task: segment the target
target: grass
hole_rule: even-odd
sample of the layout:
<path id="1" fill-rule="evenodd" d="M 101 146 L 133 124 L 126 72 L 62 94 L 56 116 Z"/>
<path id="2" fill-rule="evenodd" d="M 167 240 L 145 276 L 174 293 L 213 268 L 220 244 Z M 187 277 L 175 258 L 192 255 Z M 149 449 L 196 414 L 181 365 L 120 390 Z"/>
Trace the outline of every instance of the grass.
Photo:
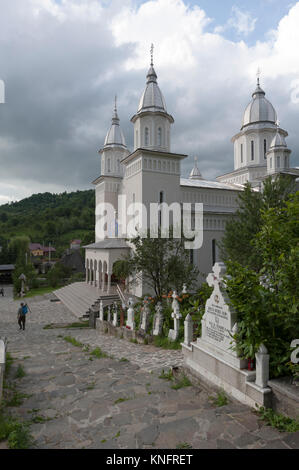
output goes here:
<path id="1" fill-rule="evenodd" d="M 159 377 L 161 379 L 162 379 L 166 380 L 171 381 L 173 380 L 173 376 L 172 371 L 170 368 L 169 371 L 165 373 L 163 369 Z"/>
<path id="2" fill-rule="evenodd" d="M 273 427 L 277 429 L 281 432 L 295 432 L 299 431 L 299 423 L 298 421 L 285 416 L 281 414 L 277 413 L 271 408 L 265 409 L 264 407 L 260 407 L 257 411 L 257 413 L 262 420 L 268 425 Z"/>
<path id="3" fill-rule="evenodd" d="M 22 365 L 20 364 L 17 369 L 15 377 L 18 378 L 22 378 L 27 375 L 26 374 L 26 373 Z"/>
<path id="4" fill-rule="evenodd" d="M 212 402 L 214 406 L 221 407 L 227 405 L 229 401 L 228 398 L 223 390 L 220 390 L 217 394 L 217 396 L 215 397 L 209 397 L 209 398 Z"/>
<path id="5" fill-rule="evenodd" d="M 92 357 L 95 357 L 99 359 L 101 358 L 105 358 L 110 357 L 105 353 L 98 347 L 96 348 L 90 353 Z"/>
<path id="6" fill-rule="evenodd" d="M 192 386 L 192 384 L 188 378 L 184 375 L 178 382 L 171 386 L 172 389 L 177 390 L 181 388 Z"/>
<path id="7" fill-rule="evenodd" d="M 16 407 L 20 406 L 23 402 L 25 398 L 30 398 L 32 395 L 22 393 L 14 390 L 12 396 L 7 399 L 4 400 L 5 406 L 10 407 Z"/>
<path id="8" fill-rule="evenodd" d="M 130 339 L 130 342 L 136 344 L 138 344 L 138 341 L 135 339 Z"/>
<path id="9" fill-rule="evenodd" d="M 57 290 L 57 287 L 56 287 L 46 286 L 48 287 L 43 287 L 32 289 L 22 298 L 31 298 L 40 295 L 42 295 L 53 292 L 55 290 Z M 18 300 L 18 299 L 19 298 L 15 299 Z"/>
<path id="10" fill-rule="evenodd" d="M 167 337 L 155 336 L 154 339 L 154 343 L 153 341 L 154 346 L 159 347 L 165 349 L 176 350 L 181 349 L 181 345 L 179 341 L 170 341 Z"/>
<path id="11" fill-rule="evenodd" d="M 176 449 L 192 449 L 192 446 L 186 442 L 180 442 L 182 443 L 179 443 L 176 445 Z"/>
<path id="12" fill-rule="evenodd" d="M 80 342 L 78 341 L 74 338 L 70 336 L 67 336 L 63 337 L 63 339 L 74 346 L 79 347 L 81 347 L 81 349 L 84 345 Z"/>
<path id="13" fill-rule="evenodd" d="M 129 398 L 121 398 L 117 399 L 114 403 L 115 404 L 121 403 L 127 401 L 131 399 Z"/>
<path id="14" fill-rule="evenodd" d="M 14 360 L 14 359 L 10 353 L 8 352 L 6 353 L 5 366 L 5 375 L 8 375 L 11 369 L 12 364 Z"/>
<path id="15" fill-rule="evenodd" d="M 34 441 L 29 429 L 29 423 L 24 424 L 19 421 L 11 416 L 6 416 L 3 412 L 3 410 L 0 410 L 0 441 L 7 441 L 9 449 L 27 449 L 33 446 Z"/>
<path id="16" fill-rule="evenodd" d="M 127 358 L 123 357 L 120 359 L 120 362 L 129 362 L 129 360 Z"/>

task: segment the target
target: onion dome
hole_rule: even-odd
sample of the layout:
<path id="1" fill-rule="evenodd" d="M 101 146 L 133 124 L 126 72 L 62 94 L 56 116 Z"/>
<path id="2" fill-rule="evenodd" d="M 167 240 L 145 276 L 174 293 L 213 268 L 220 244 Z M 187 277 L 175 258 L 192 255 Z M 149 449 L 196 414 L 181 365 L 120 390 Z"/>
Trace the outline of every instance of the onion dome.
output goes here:
<path id="1" fill-rule="evenodd" d="M 120 126 L 120 121 L 117 112 L 116 96 L 115 98 L 115 102 L 114 113 L 112 119 L 112 123 L 110 128 L 106 136 L 104 144 L 104 148 L 116 146 L 118 146 L 126 148 L 126 144 L 124 136 Z"/>
<path id="2" fill-rule="evenodd" d="M 265 98 L 265 94 L 264 90 L 260 86 L 259 77 L 257 81 L 257 86 L 252 96 L 252 100 L 247 107 L 244 114 L 243 120 L 242 129 L 246 126 L 257 123 L 262 122 L 268 122 L 274 124 L 277 119 L 277 115 L 275 110 L 272 104 Z"/>
<path id="3" fill-rule="evenodd" d="M 273 139 L 270 145 L 270 148 L 278 147 L 282 147 L 287 148 L 287 146 L 284 135 L 280 133 L 279 132 L 279 127 L 277 123 L 277 130 L 276 134 Z"/>
<path id="4" fill-rule="evenodd" d="M 150 67 L 147 74 L 147 80 L 146 87 L 141 97 L 138 108 L 137 113 L 140 113 L 146 111 L 158 111 L 167 113 L 166 104 L 164 98 L 160 89 L 157 83 L 157 75 L 153 66 L 153 46 L 152 44 L 151 53 L 151 62 Z"/>
<path id="5" fill-rule="evenodd" d="M 197 157 L 195 157 L 194 160 L 194 166 L 190 174 L 189 179 L 195 179 L 202 180 L 203 178 L 199 169 L 198 170 L 197 161 Z"/>

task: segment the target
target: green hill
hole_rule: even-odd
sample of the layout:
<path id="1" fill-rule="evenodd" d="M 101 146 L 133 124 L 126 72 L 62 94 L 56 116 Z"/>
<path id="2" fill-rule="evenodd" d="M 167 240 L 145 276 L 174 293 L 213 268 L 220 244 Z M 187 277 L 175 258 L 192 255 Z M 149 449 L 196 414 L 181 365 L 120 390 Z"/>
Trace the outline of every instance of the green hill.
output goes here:
<path id="1" fill-rule="evenodd" d="M 70 241 L 75 238 L 82 240 L 83 244 L 87 244 L 94 241 L 94 225 L 95 199 L 93 190 L 86 190 L 60 194 L 42 193 L 33 195 L 18 202 L 8 204 L 0 206 L 0 245 L 4 248 L 2 254 L 0 252 L 0 263 L 13 262 L 13 254 L 8 254 L 6 248 L 10 239 L 15 236 L 26 235 L 30 238 L 31 242 L 49 245 L 49 241 L 56 249 L 59 257 L 65 249 L 69 247 Z"/>

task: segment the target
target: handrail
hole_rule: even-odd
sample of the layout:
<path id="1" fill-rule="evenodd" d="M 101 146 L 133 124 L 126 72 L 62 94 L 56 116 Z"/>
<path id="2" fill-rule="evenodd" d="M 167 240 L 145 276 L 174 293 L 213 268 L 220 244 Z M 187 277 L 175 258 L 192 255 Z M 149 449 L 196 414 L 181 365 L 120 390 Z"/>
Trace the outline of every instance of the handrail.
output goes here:
<path id="1" fill-rule="evenodd" d="M 120 296 L 122 303 L 124 303 L 126 306 L 126 299 L 119 285 L 120 284 L 116 284 L 116 288 L 119 296 Z"/>

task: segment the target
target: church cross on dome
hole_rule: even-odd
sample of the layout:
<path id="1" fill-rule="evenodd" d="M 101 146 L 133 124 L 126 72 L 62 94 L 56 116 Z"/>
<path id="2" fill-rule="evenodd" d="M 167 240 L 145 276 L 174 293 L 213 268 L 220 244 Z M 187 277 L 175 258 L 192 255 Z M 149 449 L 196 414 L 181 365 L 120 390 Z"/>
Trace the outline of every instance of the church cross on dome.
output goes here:
<path id="1" fill-rule="evenodd" d="M 256 76 L 257 74 L 257 84 L 259 87 L 260 83 L 260 77 L 262 72 L 261 71 L 260 67 L 258 67 L 257 72 Z"/>
<path id="2" fill-rule="evenodd" d="M 154 46 L 152 42 L 150 51 L 151 57 L 151 64 L 149 65 L 153 66 L 153 60 Z"/>

